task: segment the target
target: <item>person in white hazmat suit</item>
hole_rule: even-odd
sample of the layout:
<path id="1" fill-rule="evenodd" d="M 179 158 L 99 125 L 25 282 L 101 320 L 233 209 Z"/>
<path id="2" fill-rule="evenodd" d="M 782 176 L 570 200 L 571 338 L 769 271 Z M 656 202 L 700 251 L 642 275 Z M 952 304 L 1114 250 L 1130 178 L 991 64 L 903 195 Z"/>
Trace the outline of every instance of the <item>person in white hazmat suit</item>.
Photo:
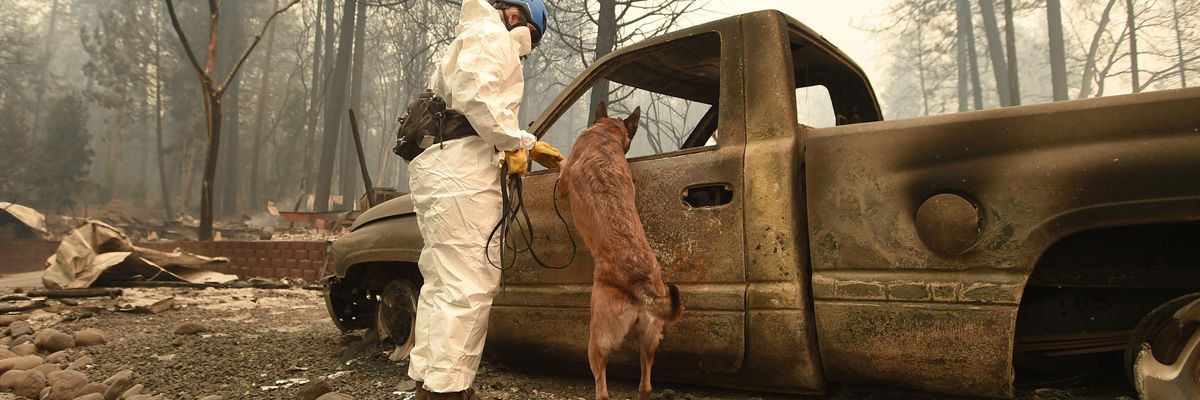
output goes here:
<path id="1" fill-rule="evenodd" d="M 418 265 L 424 280 L 418 301 L 409 376 L 418 383 L 417 399 L 466 399 L 480 363 L 492 301 L 499 288 L 501 272 L 486 259 L 485 247 L 494 261 L 500 258 L 497 240 L 488 248 L 488 235 L 502 216 L 500 166 L 503 159 L 512 175 L 525 172 L 530 157 L 549 168 L 556 168 L 562 159 L 560 152 L 519 128 L 518 117 L 524 82 L 521 59 L 531 51 L 546 30 L 546 9 L 542 0 L 506 0 L 502 1 L 464 0 L 455 34 L 430 82 L 430 89 L 445 100 L 448 108 L 461 111 L 477 134 L 431 145 L 409 163 L 410 187 L 418 224 L 425 243 Z"/>

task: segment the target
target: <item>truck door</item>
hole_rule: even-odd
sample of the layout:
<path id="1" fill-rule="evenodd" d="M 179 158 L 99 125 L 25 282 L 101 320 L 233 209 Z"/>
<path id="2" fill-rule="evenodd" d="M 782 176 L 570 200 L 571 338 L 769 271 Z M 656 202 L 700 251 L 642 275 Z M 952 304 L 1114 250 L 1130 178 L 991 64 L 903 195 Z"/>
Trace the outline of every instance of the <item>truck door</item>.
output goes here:
<path id="1" fill-rule="evenodd" d="M 683 319 L 667 329 L 655 363 L 655 372 L 684 377 L 703 372 L 732 372 L 741 368 L 745 347 L 746 274 L 743 229 L 742 172 L 744 141 L 739 99 L 729 101 L 729 108 L 720 105 L 727 95 L 721 74 L 720 39 L 715 33 L 690 37 L 633 53 L 611 68 L 593 67 L 592 77 L 572 86 L 588 88 L 599 78 L 607 78 L 609 115 L 622 119 L 636 107 L 642 107 L 641 122 L 627 156 L 637 190 L 636 206 L 666 281 L 680 286 L 686 310 Z M 562 271 L 539 268 L 527 254 L 519 257 L 514 268 L 504 273 L 505 293 L 496 299 L 489 340 L 504 342 L 504 350 L 585 363 L 593 260 L 571 226 L 578 252 L 573 264 Z M 524 179 L 525 205 L 534 224 L 535 249 L 542 260 L 554 265 L 568 260 L 572 243 L 554 211 L 553 193 L 558 174 L 556 170 L 530 172 Z M 591 123 L 591 90 L 569 90 L 556 102 L 564 111 L 547 113 L 554 121 L 546 121 L 543 139 L 568 154 L 576 136 Z M 637 367 L 636 343 L 628 341 L 609 363 Z M 565 205 L 559 204 L 565 219 L 571 221 Z M 555 332 L 550 335 L 529 335 L 533 332 Z"/>

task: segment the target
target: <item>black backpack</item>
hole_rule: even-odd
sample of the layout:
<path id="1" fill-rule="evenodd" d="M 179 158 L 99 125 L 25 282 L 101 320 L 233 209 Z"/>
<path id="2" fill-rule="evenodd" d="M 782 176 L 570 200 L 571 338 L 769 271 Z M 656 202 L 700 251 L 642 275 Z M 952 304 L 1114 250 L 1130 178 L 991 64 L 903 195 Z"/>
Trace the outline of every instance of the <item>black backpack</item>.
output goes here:
<path id="1" fill-rule="evenodd" d="M 445 101 L 440 97 L 435 95 L 429 88 L 417 97 L 419 98 L 408 106 L 405 116 L 398 119 L 397 138 L 393 152 L 410 162 L 430 146 L 448 141 L 465 137 L 478 135 L 463 114 L 456 110 L 447 108 Z"/>

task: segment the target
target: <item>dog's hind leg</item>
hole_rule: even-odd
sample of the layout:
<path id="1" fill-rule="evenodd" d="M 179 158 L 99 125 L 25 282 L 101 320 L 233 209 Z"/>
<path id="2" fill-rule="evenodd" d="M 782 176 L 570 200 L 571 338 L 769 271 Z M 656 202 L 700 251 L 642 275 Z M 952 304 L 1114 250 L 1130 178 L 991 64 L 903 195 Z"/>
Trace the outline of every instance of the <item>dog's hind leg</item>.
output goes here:
<path id="1" fill-rule="evenodd" d="M 651 372 L 656 352 L 662 338 L 661 334 L 665 324 L 663 320 L 652 316 L 647 313 L 643 313 L 640 318 L 638 324 L 641 332 L 640 345 L 640 355 L 641 375 L 638 396 L 638 400 L 649 400 L 652 391 L 651 378 Z"/>
<path id="2" fill-rule="evenodd" d="M 626 297 L 616 290 L 602 285 L 594 285 L 591 296 L 591 315 L 588 352 L 589 363 L 595 380 L 597 400 L 605 400 L 609 399 L 606 381 L 606 366 L 609 353 L 619 345 L 632 326 L 638 316 L 636 311 L 631 305 Z"/>

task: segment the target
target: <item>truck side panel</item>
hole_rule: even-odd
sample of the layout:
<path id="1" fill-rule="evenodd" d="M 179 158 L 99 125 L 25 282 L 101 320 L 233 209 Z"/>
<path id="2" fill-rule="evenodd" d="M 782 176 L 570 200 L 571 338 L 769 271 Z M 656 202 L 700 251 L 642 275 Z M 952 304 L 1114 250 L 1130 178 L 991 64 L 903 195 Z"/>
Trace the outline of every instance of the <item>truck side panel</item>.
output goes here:
<path id="1" fill-rule="evenodd" d="M 812 130 L 807 140 L 806 165 L 816 322 L 822 361 L 830 380 L 846 383 L 883 384 L 940 392 L 1007 397 L 1012 395 L 1011 355 L 1016 314 L 1025 282 L 1041 253 L 1057 240 L 1073 232 L 1102 227 L 1200 219 L 1200 88 L 1169 91 Z M 937 194 L 966 205 L 953 209 L 929 200 Z M 925 222 L 916 221 L 923 204 L 938 217 Z"/>

